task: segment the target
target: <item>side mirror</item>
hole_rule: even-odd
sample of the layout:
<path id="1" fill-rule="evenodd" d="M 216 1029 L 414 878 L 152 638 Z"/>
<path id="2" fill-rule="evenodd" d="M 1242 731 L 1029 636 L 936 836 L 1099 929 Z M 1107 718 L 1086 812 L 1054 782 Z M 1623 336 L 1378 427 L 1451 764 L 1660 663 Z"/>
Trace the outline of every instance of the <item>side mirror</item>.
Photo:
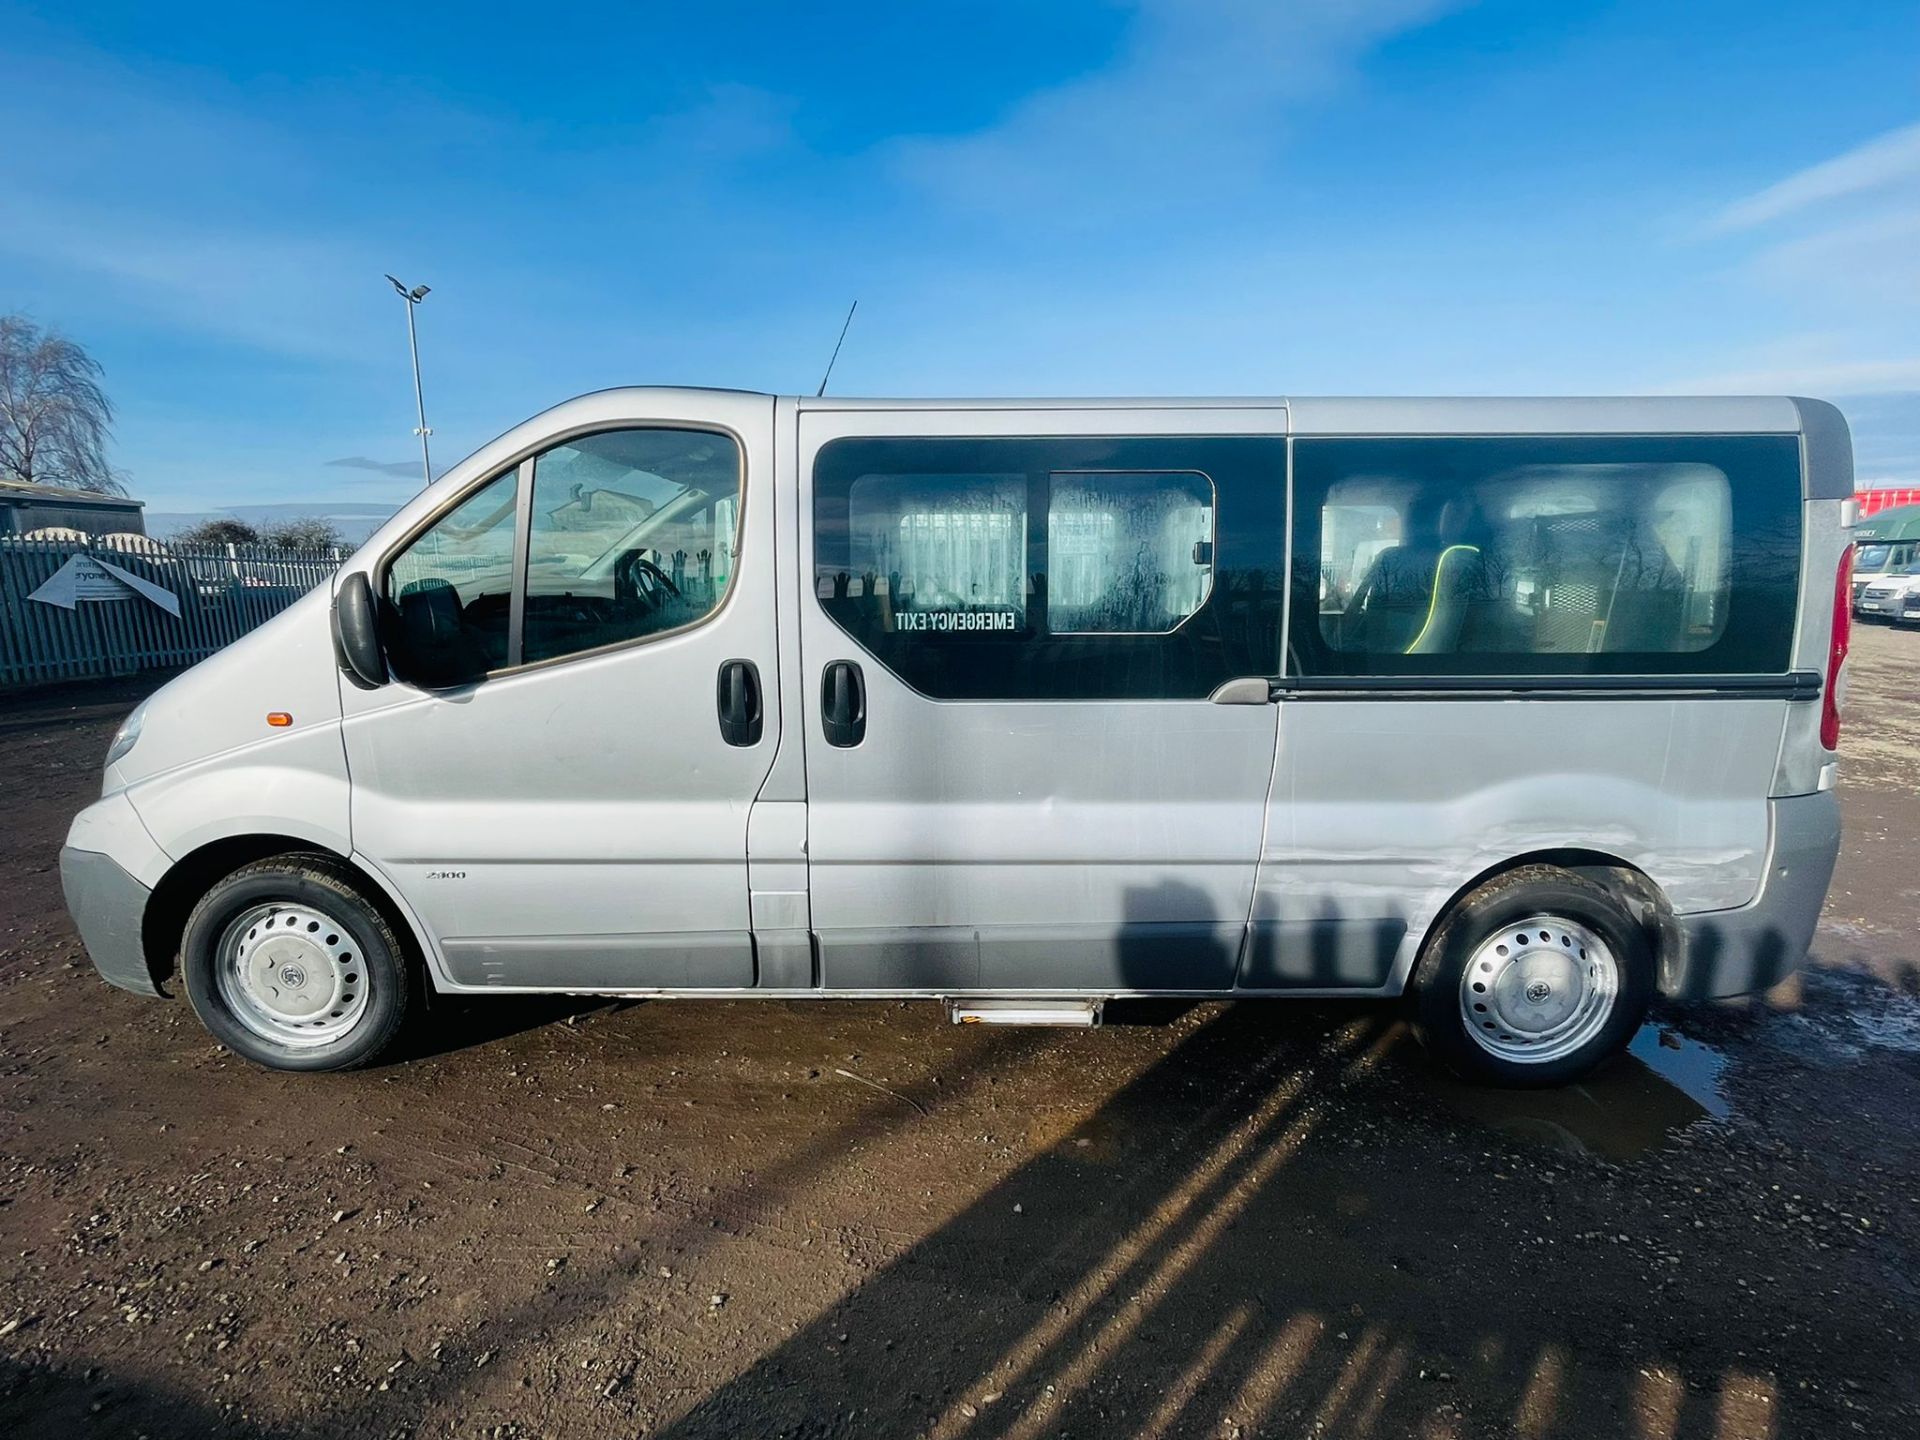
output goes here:
<path id="1" fill-rule="evenodd" d="M 343 580 L 335 596 L 332 619 L 336 656 L 341 669 L 363 687 L 372 688 L 387 684 L 389 672 L 378 634 L 376 603 L 366 573 L 355 571 Z"/>

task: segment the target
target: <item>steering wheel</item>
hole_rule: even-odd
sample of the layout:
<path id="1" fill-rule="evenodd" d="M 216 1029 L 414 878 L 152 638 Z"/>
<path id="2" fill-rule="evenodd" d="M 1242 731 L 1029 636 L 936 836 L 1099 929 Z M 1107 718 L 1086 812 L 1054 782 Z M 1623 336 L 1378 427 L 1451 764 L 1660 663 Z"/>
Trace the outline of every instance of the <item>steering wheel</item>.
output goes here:
<path id="1" fill-rule="evenodd" d="M 635 598 L 649 611 L 656 611 L 665 606 L 669 598 L 679 598 L 681 593 L 667 573 L 659 566 L 645 558 L 636 551 L 625 558 L 622 564 L 623 577 L 631 587 Z"/>

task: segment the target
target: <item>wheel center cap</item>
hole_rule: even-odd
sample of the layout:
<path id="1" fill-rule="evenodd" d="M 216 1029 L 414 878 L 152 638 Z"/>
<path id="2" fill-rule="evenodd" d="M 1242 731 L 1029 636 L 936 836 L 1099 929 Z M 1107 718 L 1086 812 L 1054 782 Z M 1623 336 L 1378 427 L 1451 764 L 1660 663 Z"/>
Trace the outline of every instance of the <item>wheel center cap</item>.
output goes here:
<path id="1" fill-rule="evenodd" d="M 251 957 L 248 984 L 262 1005 L 275 1017 L 304 1023 L 332 1004 L 337 986 L 324 956 L 303 936 L 283 935 L 264 941 Z"/>
<path id="2" fill-rule="evenodd" d="M 1527 984 L 1524 993 L 1527 1000 L 1536 1005 L 1544 1003 L 1552 997 L 1552 987 L 1548 982 L 1542 979 L 1535 979 Z"/>

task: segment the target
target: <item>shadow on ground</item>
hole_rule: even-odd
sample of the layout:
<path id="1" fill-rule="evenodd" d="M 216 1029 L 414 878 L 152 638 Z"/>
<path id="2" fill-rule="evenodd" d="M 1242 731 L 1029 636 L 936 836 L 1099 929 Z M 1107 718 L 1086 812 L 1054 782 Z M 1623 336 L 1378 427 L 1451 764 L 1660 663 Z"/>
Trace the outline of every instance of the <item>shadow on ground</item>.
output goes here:
<path id="1" fill-rule="evenodd" d="M 1213 1010 L 1092 1116 L 849 1293 L 652 1433 L 675 1437 L 922 1435 L 948 1440 L 1127 1435 L 1622 1435 L 1654 1440 L 1792 1435 L 1795 1397 L 1755 1354 L 1748 1299 L 1659 1280 L 1635 1283 L 1641 1261 L 1608 1234 L 1578 1232 L 1559 1212 L 1555 1169 L 1511 1189 L 1469 1147 L 1430 1155 L 1426 1174 L 1381 1173 L 1408 1154 L 1379 1138 L 1410 1120 L 1381 1106 L 1397 1090 L 1547 1145 L 1545 1152 L 1605 1153 L 1609 1126 L 1629 1153 L 1710 1115 L 1708 1107 L 1637 1056 L 1624 1059 L 1588 1088 L 1504 1096 L 1435 1081 L 1392 1013 L 1377 1007 L 1241 1005 Z M 517 1337 L 579 1333 L 618 1315 L 640 1278 L 615 1264 L 496 1318 L 486 1338 L 512 1362 Z M 931 1108 L 961 1099 L 921 1092 L 860 1122 L 862 1142 L 919 1124 Z M 1013 1066 L 1053 1039 L 1013 1033 L 978 1063 Z M 456 1402 L 463 1382 L 456 1362 L 414 1399 Z M 802 1195 L 812 1177 L 805 1165 L 762 1182 Z M 605 1403 L 617 1415 L 623 1398 L 616 1378 Z M 1649 1029 L 1641 1053 L 1669 1049 Z"/>
<path id="2" fill-rule="evenodd" d="M 879 1277 L 717 1390 L 663 1433 L 676 1437 L 858 1433 L 963 1437 L 1255 1434 L 1271 1423 L 1325 1426 L 1330 1433 L 1404 1435 L 1451 1410 L 1449 1386 L 1470 1376 L 1476 1396 L 1495 1395 L 1502 1425 L 1538 1434 L 1578 1410 L 1586 1433 L 1633 1433 L 1643 1411 L 1658 1422 L 1638 1434 L 1720 1436 L 1726 1409 L 1781 1401 L 1738 1351 L 1733 1332 L 1702 1314 L 1680 1331 L 1700 1338 L 1682 1353 L 1662 1353 L 1634 1336 L 1646 1297 L 1633 1290 L 1583 1294 L 1582 1269 L 1606 1261 L 1521 1237 L 1470 1178 L 1443 1168 L 1423 1186 L 1373 1185 L 1336 1130 L 1340 1092 L 1396 1059 L 1398 1028 L 1377 1018 L 1338 1019 L 1307 1062 L 1275 1050 L 1271 1012 L 1244 1005 L 1210 1021 L 1110 1101 L 1097 1117 L 903 1255 Z M 1459 1331 L 1437 1343 L 1427 1313 L 1442 1289 Z M 1627 1067 L 1636 1083 L 1661 1084 L 1645 1067 Z"/>
<path id="3" fill-rule="evenodd" d="M 427 1009 L 392 1053 L 381 1058 L 378 1068 L 385 1070 L 422 1060 L 486 1046 L 522 1033 L 556 1023 L 570 1023 L 594 1016 L 611 1016 L 646 1002 L 600 996 L 547 995 L 482 996 L 442 995 L 431 997 Z"/>

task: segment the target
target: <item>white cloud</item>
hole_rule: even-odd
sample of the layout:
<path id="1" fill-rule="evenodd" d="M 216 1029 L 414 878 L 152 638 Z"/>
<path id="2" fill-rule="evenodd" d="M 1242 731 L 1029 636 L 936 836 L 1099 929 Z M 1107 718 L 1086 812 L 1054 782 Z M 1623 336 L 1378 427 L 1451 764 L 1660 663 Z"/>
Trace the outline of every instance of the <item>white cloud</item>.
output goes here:
<path id="1" fill-rule="evenodd" d="M 1909 209 L 1881 209 L 1844 219 L 1768 247 L 1752 260 L 1753 272 L 1780 294 L 1792 296 L 1801 303 L 1825 304 L 1856 311 L 1864 318 L 1887 317 L 1899 309 L 1920 306 L 1920 207 Z"/>
<path id="2" fill-rule="evenodd" d="M 388 269 L 446 284 L 457 273 L 468 297 L 525 293 L 542 275 L 494 261 L 484 247 L 445 244 L 464 225 L 495 227 L 518 206 L 585 207 L 597 187 L 670 176 L 679 220 L 701 196 L 720 193 L 713 177 L 781 154 L 794 141 L 786 102 L 751 87 L 716 84 L 685 107 L 606 127 L 571 151 L 537 126 L 517 125 L 435 97 L 416 97 L 375 78 L 362 90 L 319 90 L 268 108 L 216 85 L 207 93 L 183 93 L 108 60 L 46 62 L 45 73 L 0 58 L 0 133 L 31 134 L 34 117 L 59 109 L 61 124 L 40 127 L 41 143 L 0 147 L 0 260 L 26 261 L 73 294 L 93 294 L 98 308 L 158 321 L 166 327 L 288 357 L 383 365 L 396 302 L 380 277 Z M 510 175 L 520 166 L 531 172 L 514 191 L 436 176 L 441 160 L 463 177 L 462 148 Z M 357 104 L 357 124 L 377 114 L 392 142 L 376 155 L 351 131 L 336 133 L 331 118 Z"/>
<path id="3" fill-rule="evenodd" d="M 690 171 L 776 156 L 797 144 L 792 118 L 794 107 L 791 101 L 752 86 L 726 83 L 711 86 L 699 100 L 686 109 L 661 114 L 644 127 L 644 150 L 652 163 L 668 158 Z"/>
<path id="4" fill-rule="evenodd" d="M 1726 232 L 1756 228 L 1802 212 L 1810 207 L 1893 189 L 1909 194 L 1920 184 L 1920 123 L 1889 132 L 1830 159 L 1800 171 L 1723 209 L 1712 228 Z"/>
<path id="5" fill-rule="evenodd" d="M 1661 387 L 1666 394 L 1798 394 L 1822 397 L 1897 394 L 1920 391 L 1920 355 L 1903 358 L 1839 360 L 1810 358 L 1802 363 L 1787 362 L 1748 370 L 1729 371 L 1697 376 Z"/>
<path id="6" fill-rule="evenodd" d="M 1746 317 L 1781 327 L 1780 339 L 1755 346 L 1720 369 L 1666 388 L 1685 391 L 1806 394 L 1855 397 L 1894 396 L 1920 391 L 1920 359 L 1913 346 L 1913 316 L 1920 307 L 1920 123 L 1898 128 L 1787 177 L 1723 208 L 1701 237 L 1743 251 L 1725 277 L 1751 297 Z"/>
<path id="7" fill-rule="evenodd" d="M 261 232 L 245 226 L 195 224 L 128 207 L 87 205 L 0 188 L 0 201 L 11 217 L 0 231 L 0 252 L 82 275 L 117 299 L 188 328 L 286 355 L 343 358 L 355 356 L 365 307 L 342 303 L 342 296 L 372 289 L 363 282 L 371 262 L 350 255 L 342 246 L 319 237 Z"/>
<path id="8" fill-rule="evenodd" d="M 910 182 L 956 208 L 1011 215 L 1039 207 L 1042 224 L 1100 220 L 1131 211 L 1155 211 L 1199 193 L 1219 193 L 1260 177 L 1275 155 L 1289 110 L 1338 86 L 1368 49 L 1448 8 L 1443 0 L 1141 0 L 1121 55 L 1104 69 L 1029 96 L 989 129 L 957 137 L 924 137 L 900 142 L 893 151 L 897 169 Z"/>
<path id="9" fill-rule="evenodd" d="M 1818 316 L 1817 324 L 1830 325 L 1844 315 L 1866 333 L 1887 330 L 1899 313 L 1920 306 L 1920 127 L 1920 123 L 1891 132 L 1800 172 L 1724 209 L 1709 232 L 1724 237 L 1751 235 L 1760 243 L 1747 262 L 1746 273 L 1768 290 L 1778 308 Z"/>

